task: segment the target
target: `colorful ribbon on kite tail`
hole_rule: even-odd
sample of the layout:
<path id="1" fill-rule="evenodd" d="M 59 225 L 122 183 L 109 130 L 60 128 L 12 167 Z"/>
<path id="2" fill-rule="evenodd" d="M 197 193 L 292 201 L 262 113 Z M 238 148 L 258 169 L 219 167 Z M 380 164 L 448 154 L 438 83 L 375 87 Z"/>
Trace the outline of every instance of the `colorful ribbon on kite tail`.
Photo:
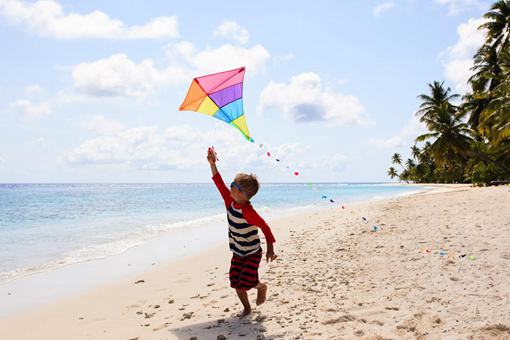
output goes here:
<path id="1" fill-rule="evenodd" d="M 266 148 L 264 144 L 259 144 L 259 148 L 263 150 L 268 157 L 274 159 L 278 164 L 279 165 L 284 166 L 288 169 L 290 169 L 290 166 L 285 164 L 285 163 L 282 159 L 275 156 L 275 154 L 270 151 Z M 326 199 L 331 203 L 335 204 L 338 203 L 343 208 L 341 209 L 345 209 L 345 206 L 341 204 L 339 199 L 329 197 L 329 196 L 323 194 L 320 199 Z M 316 185 L 312 183 L 307 183 L 307 185 L 311 187 L 313 190 L 317 190 L 317 185 Z M 293 171 L 293 175 L 295 176 L 299 176 L 300 175 L 300 171 Z"/>

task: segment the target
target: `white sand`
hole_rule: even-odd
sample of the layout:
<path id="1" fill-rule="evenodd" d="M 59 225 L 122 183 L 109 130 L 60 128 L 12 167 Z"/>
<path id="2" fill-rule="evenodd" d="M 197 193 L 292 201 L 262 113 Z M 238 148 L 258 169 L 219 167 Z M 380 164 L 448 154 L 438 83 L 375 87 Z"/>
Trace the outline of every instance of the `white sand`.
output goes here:
<path id="1" fill-rule="evenodd" d="M 241 320 L 235 316 L 242 309 L 234 292 L 228 285 L 229 252 L 226 245 L 171 264 L 156 266 L 153 271 L 39 308 L 0 319 L 0 339 L 191 339 L 216 339 L 219 334 L 231 339 L 279 338 L 284 339 L 510 339 L 510 187 L 472 188 L 460 187 L 433 193 L 418 194 L 382 201 L 361 203 L 339 208 L 297 214 L 284 219 L 269 221 L 277 239 L 275 249 L 280 258 L 276 262 L 261 265 L 261 279 L 269 284 L 269 298 L 265 304 L 255 308 L 252 316 Z M 377 232 L 370 231 L 374 225 L 380 226 Z M 250 296 L 255 299 L 255 290 Z"/>

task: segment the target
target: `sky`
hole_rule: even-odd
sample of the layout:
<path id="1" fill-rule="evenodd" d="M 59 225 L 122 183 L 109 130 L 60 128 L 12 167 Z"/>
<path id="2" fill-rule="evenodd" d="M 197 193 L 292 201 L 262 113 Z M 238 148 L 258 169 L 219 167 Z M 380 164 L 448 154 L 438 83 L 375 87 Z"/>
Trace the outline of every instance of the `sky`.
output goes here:
<path id="1" fill-rule="evenodd" d="M 417 96 L 428 91 L 428 82 L 443 81 L 456 93 L 465 94 L 473 55 L 483 42 L 483 32 L 476 30 L 493 1 L 472 0 L 316 1 L 137 1 L 38 1 L 0 0 L 0 172 L 0 183 L 151 182 L 210 182 L 210 172 L 206 157 L 207 147 L 214 146 L 219 158 L 218 166 L 226 182 L 238 172 L 256 173 L 262 182 L 386 182 L 392 154 L 398 151 L 406 160 L 416 137 L 425 131 L 414 115 L 420 103 Z M 254 143 L 247 142 L 238 131 L 221 121 L 199 113 L 177 111 L 194 77 L 235 68 L 246 66 L 243 94 L 244 110 Z"/>

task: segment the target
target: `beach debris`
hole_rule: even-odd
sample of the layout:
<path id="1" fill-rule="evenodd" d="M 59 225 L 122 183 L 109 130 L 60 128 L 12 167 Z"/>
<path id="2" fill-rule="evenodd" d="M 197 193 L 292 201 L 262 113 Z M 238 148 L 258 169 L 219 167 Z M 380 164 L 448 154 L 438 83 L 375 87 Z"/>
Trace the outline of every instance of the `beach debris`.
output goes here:
<path id="1" fill-rule="evenodd" d="M 462 258 L 467 256 L 467 254 L 463 254 L 459 255 L 459 258 Z"/>
<path id="2" fill-rule="evenodd" d="M 156 308 L 160 308 L 160 305 L 156 304 L 153 308 L 158 309 Z"/>
<path id="3" fill-rule="evenodd" d="M 217 340 L 226 340 L 226 337 L 225 336 L 220 334 L 220 335 L 217 336 Z"/>
<path id="4" fill-rule="evenodd" d="M 468 259 L 473 261 L 477 259 L 476 258 L 474 255 L 470 255 L 469 254 Z"/>
<path id="5" fill-rule="evenodd" d="M 374 225 L 371 230 L 373 232 L 375 232 L 380 231 L 380 227 L 378 225 Z"/>
<path id="6" fill-rule="evenodd" d="M 172 304 L 176 301 L 174 299 L 170 299 L 168 302 L 168 304 Z"/>
<path id="7" fill-rule="evenodd" d="M 138 315 L 142 315 L 143 313 L 143 311 L 137 311 L 136 314 Z"/>
<path id="8" fill-rule="evenodd" d="M 337 318 L 329 319 L 322 322 L 323 325 L 336 324 L 336 323 L 347 322 L 356 320 L 357 319 L 353 316 L 347 314 Z"/>
<path id="9" fill-rule="evenodd" d="M 139 280 L 134 283 L 136 284 L 143 283 L 146 281 L 142 280 Z"/>
<path id="10" fill-rule="evenodd" d="M 144 317 L 147 319 L 152 317 L 156 314 L 154 313 L 144 313 Z"/>
<path id="11" fill-rule="evenodd" d="M 441 257 L 445 256 L 448 254 L 444 251 L 440 251 L 439 254 Z"/>
<path id="12" fill-rule="evenodd" d="M 193 316 L 194 312 L 187 312 L 189 313 L 184 313 L 183 315 L 183 319 L 181 320 L 188 319 L 189 319 Z"/>

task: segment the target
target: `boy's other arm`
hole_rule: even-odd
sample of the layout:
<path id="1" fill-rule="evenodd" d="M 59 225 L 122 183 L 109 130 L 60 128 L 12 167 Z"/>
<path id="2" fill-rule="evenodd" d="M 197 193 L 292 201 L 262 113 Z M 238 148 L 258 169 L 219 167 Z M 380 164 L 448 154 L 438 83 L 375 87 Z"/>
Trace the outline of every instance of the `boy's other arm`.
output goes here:
<path id="1" fill-rule="evenodd" d="M 269 226 L 268 225 L 260 215 L 255 211 L 251 205 L 248 206 L 244 208 L 243 209 L 243 215 L 249 224 L 258 226 L 262 231 L 263 232 L 265 237 L 268 244 L 268 246 L 270 242 L 271 244 L 275 242 L 275 239 L 273 235 Z"/>
<path id="2" fill-rule="evenodd" d="M 272 261 L 276 259 L 278 255 L 275 255 L 274 250 L 273 244 L 275 240 L 270 228 L 263 218 L 255 211 L 251 205 L 249 205 L 243 209 L 243 215 L 249 224 L 256 225 L 261 229 L 265 236 L 267 245 L 266 258 L 267 261 L 271 260 Z"/>

